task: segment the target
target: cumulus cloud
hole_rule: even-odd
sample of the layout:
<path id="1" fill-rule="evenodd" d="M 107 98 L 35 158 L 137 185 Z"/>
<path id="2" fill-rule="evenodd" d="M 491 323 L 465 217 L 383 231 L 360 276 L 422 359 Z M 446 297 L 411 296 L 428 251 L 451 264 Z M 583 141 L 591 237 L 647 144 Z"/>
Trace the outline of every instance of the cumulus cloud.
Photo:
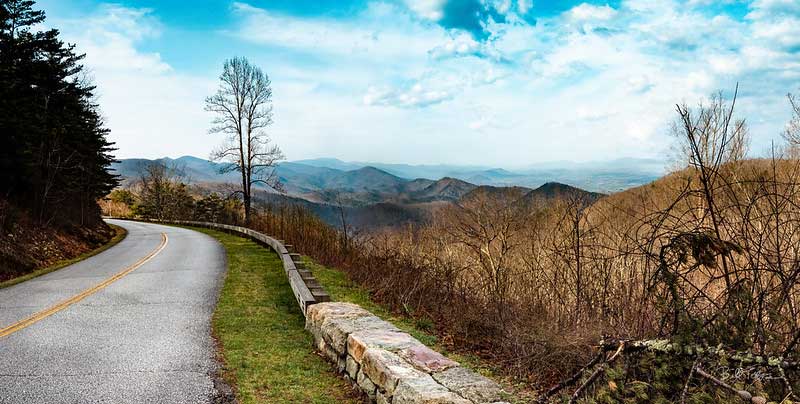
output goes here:
<path id="1" fill-rule="evenodd" d="M 750 118 L 755 136 L 754 149 L 778 133 L 788 118 L 783 94 L 796 88 L 800 75 L 800 4 L 795 0 L 753 0 L 745 17 L 724 13 L 714 1 L 627 0 L 606 4 L 588 1 L 546 16 L 536 13 L 541 3 L 524 0 L 405 0 L 401 2 L 371 2 L 348 18 L 291 14 L 238 1 L 229 8 L 235 22 L 220 34 L 247 47 L 248 57 L 268 70 L 274 82 L 276 121 L 272 134 L 292 158 L 333 153 L 342 158 L 423 162 L 524 162 L 552 159 L 599 159 L 623 155 L 658 156 L 669 140 L 664 134 L 676 102 L 692 102 L 716 90 L 741 85 L 741 115 Z M 123 129 L 132 141 L 119 145 L 133 154 L 149 133 L 172 133 L 185 143 L 204 150 L 214 145 L 186 139 L 202 139 L 208 120 L 202 113 L 202 97 L 213 91 L 215 76 L 198 79 L 176 72 L 161 54 L 142 50 L 144 44 L 164 33 L 152 10 L 109 6 L 68 27 L 71 41 L 79 43 L 98 79 L 114 137 Z M 494 147 L 477 157 L 473 152 L 491 138 Z"/>
<path id="2" fill-rule="evenodd" d="M 572 8 L 566 13 L 570 19 L 579 21 L 608 20 L 614 17 L 618 13 L 615 9 L 607 5 L 601 6 L 597 6 L 586 3 L 584 3 Z"/>
<path id="3" fill-rule="evenodd" d="M 155 148 L 151 145 L 162 145 L 167 134 L 175 145 L 181 145 L 183 154 L 205 155 L 218 140 L 204 137 L 209 120 L 203 111 L 202 98 L 212 91 L 215 83 L 213 78 L 198 78 L 178 73 L 158 52 L 142 51 L 142 43 L 160 38 L 164 28 L 152 9 L 127 7 L 106 3 L 90 14 L 74 19 L 49 18 L 48 23 L 58 27 L 66 41 L 77 44 L 77 51 L 87 55 L 83 62 L 97 87 L 95 91 L 110 133 L 109 137 L 119 149 L 116 157 L 163 157 L 165 152 L 161 147 Z"/>
<path id="4" fill-rule="evenodd" d="M 85 19 L 61 21 L 61 28 L 73 37 L 87 55 L 86 63 L 94 69 L 131 70 L 136 70 L 154 73 L 161 73 L 169 71 L 171 67 L 163 61 L 160 54 L 155 52 L 140 52 L 137 48 L 137 44 L 146 39 L 157 37 L 161 33 L 162 27 L 158 20 L 153 16 L 153 10 L 145 8 L 128 8 L 118 5 L 112 5 L 107 4 L 101 6 L 98 11 Z"/>
<path id="5" fill-rule="evenodd" d="M 769 45 L 791 51 L 800 51 L 800 2 L 792 0 L 756 0 L 751 6 L 751 10 L 745 17 L 752 22 L 753 34 L 755 38 L 762 40 Z"/>
<path id="6" fill-rule="evenodd" d="M 444 15 L 443 8 L 447 1 L 448 0 L 406 0 L 405 2 L 407 6 L 421 17 L 428 20 L 437 21 L 441 20 Z"/>
<path id="7" fill-rule="evenodd" d="M 232 6 L 233 13 L 241 19 L 238 28 L 229 33 L 237 38 L 249 42 L 297 50 L 318 55 L 334 56 L 362 57 L 376 61 L 384 59 L 423 55 L 430 49 L 430 42 L 446 37 L 444 32 L 409 24 L 388 5 L 374 5 L 358 17 L 356 22 L 322 18 L 305 18 L 276 13 L 241 2 L 235 2 Z"/>
<path id="8" fill-rule="evenodd" d="M 756 20 L 758 19 L 780 17 L 797 17 L 800 13 L 800 3 L 794 0 L 755 0 L 750 6 L 751 11 L 748 13 L 747 18 Z"/>
<path id="9" fill-rule="evenodd" d="M 370 87 L 363 99 L 365 105 L 395 106 L 405 108 L 424 107 L 440 103 L 446 100 L 451 99 L 453 95 L 446 90 L 433 88 L 418 82 L 408 88 L 400 89 Z"/>
<path id="10" fill-rule="evenodd" d="M 485 40 L 491 36 L 487 26 L 497 22 L 504 22 L 508 19 L 519 19 L 515 17 L 526 15 L 533 5 L 531 0 L 404 0 L 407 7 L 421 19 L 435 22 L 446 29 L 455 29 L 470 33 L 476 39 Z"/>
<path id="11" fill-rule="evenodd" d="M 471 36 L 466 34 L 462 34 L 447 40 L 443 43 L 432 48 L 428 53 L 434 58 L 442 58 L 463 56 L 467 56 L 471 55 L 476 56 L 480 56 L 486 54 L 486 49 L 484 45 L 477 41 Z"/>

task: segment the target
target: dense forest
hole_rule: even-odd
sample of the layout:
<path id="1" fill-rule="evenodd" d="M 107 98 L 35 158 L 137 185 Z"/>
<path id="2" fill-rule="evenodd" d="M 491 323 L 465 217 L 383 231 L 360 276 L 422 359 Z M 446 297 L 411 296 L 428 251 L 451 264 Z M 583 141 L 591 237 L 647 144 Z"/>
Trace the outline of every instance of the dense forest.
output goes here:
<path id="1" fill-rule="evenodd" d="M 0 135 L 2 139 L 0 150 L 0 226 L 5 239 L 0 256 L 0 279 L 9 277 L 51 260 L 47 248 L 56 250 L 69 243 L 74 251 L 58 251 L 55 255 L 64 256 L 73 255 L 108 238 L 109 230 L 101 220 L 97 199 L 105 195 L 117 185 L 117 179 L 107 170 L 113 159 L 113 146 L 107 139 L 108 133 L 95 100 L 94 87 L 81 62 L 83 55 L 76 53 L 74 45 L 62 42 L 56 29 L 36 31 L 45 18 L 44 12 L 33 10 L 34 2 L 23 0 L 0 0 Z M 40 236 L 45 234 L 63 239 L 61 243 L 49 243 Z"/>

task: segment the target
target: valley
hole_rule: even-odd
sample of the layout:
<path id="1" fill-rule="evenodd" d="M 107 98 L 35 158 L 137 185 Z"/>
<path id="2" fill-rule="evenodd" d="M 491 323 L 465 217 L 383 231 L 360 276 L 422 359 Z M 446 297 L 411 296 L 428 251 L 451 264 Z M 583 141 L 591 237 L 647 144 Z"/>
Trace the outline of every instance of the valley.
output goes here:
<path id="1" fill-rule="evenodd" d="M 274 170 L 280 185 L 280 191 L 264 186 L 257 187 L 253 197 L 262 207 L 301 206 L 315 213 L 329 224 L 337 227 L 348 226 L 361 230 L 370 230 L 430 222 L 435 210 L 448 204 L 460 202 L 477 193 L 513 190 L 521 200 L 534 201 L 574 195 L 587 195 L 593 199 L 599 198 L 603 193 L 589 191 L 550 180 L 550 178 L 579 178 L 577 182 L 590 184 L 588 189 L 602 189 L 609 176 L 616 185 L 636 186 L 654 180 L 652 161 L 628 162 L 639 167 L 628 172 L 614 171 L 613 167 L 622 167 L 618 161 L 589 168 L 581 174 L 574 168 L 550 168 L 526 174 L 517 174 L 501 169 L 439 165 L 427 166 L 376 164 L 379 168 L 358 163 L 346 163 L 332 158 L 280 163 Z M 112 165 L 113 172 L 120 176 L 122 187 L 136 187 L 145 167 L 152 164 L 162 164 L 170 169 L 173 177 L 186 184 L 199 196 L 215 192 L 225 195 L 240 179 L 237 172 L 220 174 L 223 164 L 185 155 L 177 159 L 165 158 L 153 160 L 141 159 L 124 159 Z M 536 178 L 548 179 L 541 183 L 537 182 Z M 461 178 L 477 180 L 473 183 Z"/>

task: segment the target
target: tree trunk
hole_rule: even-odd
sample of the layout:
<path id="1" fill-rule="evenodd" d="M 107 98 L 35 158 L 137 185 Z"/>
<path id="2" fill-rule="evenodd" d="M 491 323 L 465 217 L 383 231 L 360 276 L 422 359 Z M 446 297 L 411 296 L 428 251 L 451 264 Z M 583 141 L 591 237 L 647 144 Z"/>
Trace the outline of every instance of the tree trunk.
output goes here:
<path id="1" fill-rule="evenodd" d="M 246 192 L 243 197 L 244 202 L 245 214 L 245 224 L 247 227 L 250 223 L 251 217 L 251 198 L 250 193 Z"/>

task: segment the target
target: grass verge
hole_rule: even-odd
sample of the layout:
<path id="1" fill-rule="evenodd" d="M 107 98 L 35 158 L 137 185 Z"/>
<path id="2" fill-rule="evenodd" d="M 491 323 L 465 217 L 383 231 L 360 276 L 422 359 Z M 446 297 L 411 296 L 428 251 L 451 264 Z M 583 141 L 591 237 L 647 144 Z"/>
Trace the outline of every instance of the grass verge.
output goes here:
<path id="1" fill-rule="evenodd" d="M 345 380 L 338 376 L 330 365 L 314 352 L 311 335 L 304 330 L 304 318 L 295 300 L 279 259 L 275 253 L 247 239 L 212 230 L 192 228 L 217 238 L 227 250 L 228 271 L 212 321 L 213 332 L 219 343 L 224 364 L 221 376 L 234 388 L 239 403 L 361 403 L 360 399 Z"/>
<path id="2" fill-rule="evenodd" d="M 63 268 L 103 252 L 117 244 L 126 237 L 127 231 L 123 228 L 112 224 L 108 224 L 115 230 L 115 235 L 108 242 L 97 248 L 73 258 L 59 261 L 54 264 L 15 278 L 0 282 L 0 289 L 9 287 Z"/>

